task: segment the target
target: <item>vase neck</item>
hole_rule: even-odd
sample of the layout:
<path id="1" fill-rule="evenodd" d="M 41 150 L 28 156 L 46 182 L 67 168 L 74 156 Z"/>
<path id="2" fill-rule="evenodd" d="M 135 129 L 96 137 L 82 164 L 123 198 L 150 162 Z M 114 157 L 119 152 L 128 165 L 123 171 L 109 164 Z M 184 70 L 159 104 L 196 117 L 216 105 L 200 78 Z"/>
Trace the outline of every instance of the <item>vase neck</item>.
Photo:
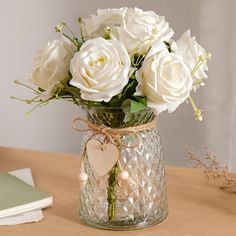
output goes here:
<path id="1" fill-rule="evenodd" d="M 109 127 L 114 128 L 120 128 L 133 127 L 151 122 L 155 117 L 154 113 L 151 109 L 147 109 L 136 112 L 125 111 L 121 109 L 104 109 L 98 108 L 100 109 L 90 109 L 86 110 L 86 115 L 89 122 L 96 125 Z"/>

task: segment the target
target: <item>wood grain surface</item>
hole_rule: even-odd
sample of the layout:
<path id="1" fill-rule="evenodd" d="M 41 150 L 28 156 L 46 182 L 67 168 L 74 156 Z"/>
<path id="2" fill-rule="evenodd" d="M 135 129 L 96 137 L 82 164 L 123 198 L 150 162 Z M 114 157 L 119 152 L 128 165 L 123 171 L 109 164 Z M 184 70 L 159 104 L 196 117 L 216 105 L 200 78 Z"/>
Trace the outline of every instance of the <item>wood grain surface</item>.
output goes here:
<path id="1" fill-rule="evenodd" d="M 54 206 L 45 210 L 44 211 L 45 218 L 40 222 L 15 226 L 0 226 L 0 236 L 101 236 L 114 236 L 118 235 L 127 236 L 131 235 L 142 236 L 236 236 L 236 194 L 230 193 L 226 193 L 219 189 L 215 183 L 205 180 L 202 171 L 190 168 L 184 168 L 169 166 L 166 167 L 168 189 L 169 211 L 169 217 L 165 221 L 158 225 L 147 229 L 121 232 L 122 231 L 108 231 L 95 229 L 83 224 L 79 219 L 77 214 L 79 186 L 77 177 L 79 170 L 79 156 L 73 155 L 41 152 L 1 147 L 0 150 L 0 171 L 9 171 L 29 167 L 31 168 L 36 185 L 40 190 L 48 192 L 54 196 Z"/>

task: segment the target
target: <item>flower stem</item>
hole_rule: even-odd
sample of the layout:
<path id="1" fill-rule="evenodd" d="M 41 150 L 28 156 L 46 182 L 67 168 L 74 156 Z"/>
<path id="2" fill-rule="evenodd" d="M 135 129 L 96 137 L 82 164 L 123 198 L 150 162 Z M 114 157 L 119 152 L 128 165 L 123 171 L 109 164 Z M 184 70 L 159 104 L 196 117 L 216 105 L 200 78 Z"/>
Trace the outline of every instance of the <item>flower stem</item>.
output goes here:
<path id="1" fill-rule="evenodd" d="M 83 34 L 82 25 L 81 27 L 82 22 L 82 18 L 80 16 L 77 21 L 79 23 L 80 31 L 81 38 L 84 43 L 85 40 Z"/>
<path id="2" fill-rule="evenodd" d="M 61 33 L 61 34 L 74 44 L 76 47 L 78 46 L 76 42 L 70 37 L 66 34 L 62 32 Z"/>
<path id="3" fill-rule="evenodd" d="M 117 185 L 118 181 L 119 169 L 118 163 L 116 163 L 114 167 L 109 171 L 108 176 L 109 174 L 108 181 L 107 193 L 108 209 L 108 220 L 111 221 L 115 218 L 116 214 L 116 202 L 117 198 L 116 193 Z"/>
<path id="4" fill-rule="evenodd" d="M 25 104 L 30 104 L 35 103 L 43 101 L 39 99 L 40 100 L 35 100 L 41 96 L 39 95 L 38 95 L 36 96 L 31 99 L 24 99 L 13 96 L 10 96 L 11 99 L 17 100 L 23 102 L 27 103 Z"/>
<path id="5" fill-rule="evenodd" d="M 189 95 L 188 99 L 193 108 L 195 117 L 196 117 L 196 120 L 201 121 L 202 121 L 203 117 L 202 116 L 202 110 L 197 107 L 192 97 L 190 96 Z"/>
<path id="6" fill-rule="evenodd" d="M 40 93 L 39 91 L 35 89 L 30 86 L 23 83 L 18 80 L 15 80 L 14 83 L 21 86 L 25 87 L 33 91 L 37 94 L 41 94 Z"/>
<path id="7" fill-rule="evenodd" d="M 197 109 L 197 107 L 192 97 L 190 95 L 189 98 L 188 98 L 195 112 Z"/>
<path id="8" fill-rule="evenodd" d="M 29 116 L 33 111 L 40 107 L 44 106 L 48 104 L 50 99 L 46 99 L 48 100 L 43 100 L 33 107 L 30 111 L 25 113 L 25 116 Z"/>
<path id="9" fill-rule="evenodd" d="M 197 61 L 196 64 L 192 70 L 191 75 L 192 73 L 192 77 L 202 65 L 204 63 L 208 60 L 211 59 L 212 55 L 211 57 L 211 53 L 207 52 L 209 53 L 206 53 L 202 55 L 199 56 Z"/>
<path id="10" fill-rule="evenodd" d="M 74 39 L 75 38 L 77 37 L 75 35 L 69 26 L 64 22 L 61 24 L 70 32 Z"/>

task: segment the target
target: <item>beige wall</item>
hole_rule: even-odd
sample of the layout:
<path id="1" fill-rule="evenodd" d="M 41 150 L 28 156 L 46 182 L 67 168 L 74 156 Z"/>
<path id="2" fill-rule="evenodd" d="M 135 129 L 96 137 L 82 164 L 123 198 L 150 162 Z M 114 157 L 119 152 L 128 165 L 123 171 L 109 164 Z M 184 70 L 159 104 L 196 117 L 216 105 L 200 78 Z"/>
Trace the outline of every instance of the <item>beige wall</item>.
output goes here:
<path id="1" fill-rule="evenodd" d="M 195 35 L 200 43 L 211 51 L 211 43 L 205 38 L 208 36 L 201 37 L 201 31 L 200 24 L 202 24 L 200 10 L 200 3 L 204 5 L 204 1 L 194 0 L 147 0 L 143 1 L 99 0 L 94 1 L 90 0 L 15 0 L 1 0 L 0 15 L 1 28 L 0 59 L 1 70 L 0 91 L 0 146 L 8 146 L 50 151 L 74 153 L 79 153 L 80 149 L 80 144 L 82 135 L 72 131 L 71 126 L 71 118 L 80 114 L 80 108 L 60 102 L 55 102 L 47 106 L 32 113 L 31 117 L 25 118 L 23 113 L 29 110 L 30 106 L 10 100 L 9 95 L 15 95 L 22 97 L 26 97 L 30 95 L 27 90 L 17 87 L 13 84 L 13 80 L 18 79 L 26 82 L 28 74 L 32 64 L 32 59 L 36 50 L 50 39 L 57 37 L 56 33 L 54 33 L 54 26 L 58 23 L 65 21 L 71 24 L 78 32 L 78 28 L 74 20 L 79 16 L 85 16 L 95 12 L 97 8 L 119 7 L 124 6 L 132 7 L 136 6 L 148 10 L 153 10 L 160 15 L 165 15 L 167 20 L 171 25 L 175 32 L 175 37 L 178 38 L 182 32 L 188 29 Z M 194 121 L 193 113 L 190 105 L 183 104 L 174 114 L 161 114 L 158 120 L 158 124 L 162 138 L 168 163 L 181 165 L 186 163 L 181 145 L 186 144 L 190 146 L 194 146 L 197 150 L 206 144 L 205 126 L 204 123 L 198 123 Z M 196 101 L 200 104 L 204 104 L 203 95 L 207 88 L 205 88 L 198 95 Z M 213 70 L 211 64 L 209 69 Z"/>

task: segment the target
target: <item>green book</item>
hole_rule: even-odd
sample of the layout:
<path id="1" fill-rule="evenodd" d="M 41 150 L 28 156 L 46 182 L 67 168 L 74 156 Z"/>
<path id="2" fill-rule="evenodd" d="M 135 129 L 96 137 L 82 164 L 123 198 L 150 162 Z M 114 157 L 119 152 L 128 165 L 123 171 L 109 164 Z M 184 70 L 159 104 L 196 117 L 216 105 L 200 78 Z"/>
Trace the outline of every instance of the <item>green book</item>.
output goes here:
<path id="1" fill-rule="evenodd" d="M 54 199 L 50 195 L 40 191 L 36 188 L 15 177 L 8 173 L 0 173 L 0 218 L 8 217 L 11 216 L 16 215 L 30 211 L 41 209 L 52 205 Z"/>

